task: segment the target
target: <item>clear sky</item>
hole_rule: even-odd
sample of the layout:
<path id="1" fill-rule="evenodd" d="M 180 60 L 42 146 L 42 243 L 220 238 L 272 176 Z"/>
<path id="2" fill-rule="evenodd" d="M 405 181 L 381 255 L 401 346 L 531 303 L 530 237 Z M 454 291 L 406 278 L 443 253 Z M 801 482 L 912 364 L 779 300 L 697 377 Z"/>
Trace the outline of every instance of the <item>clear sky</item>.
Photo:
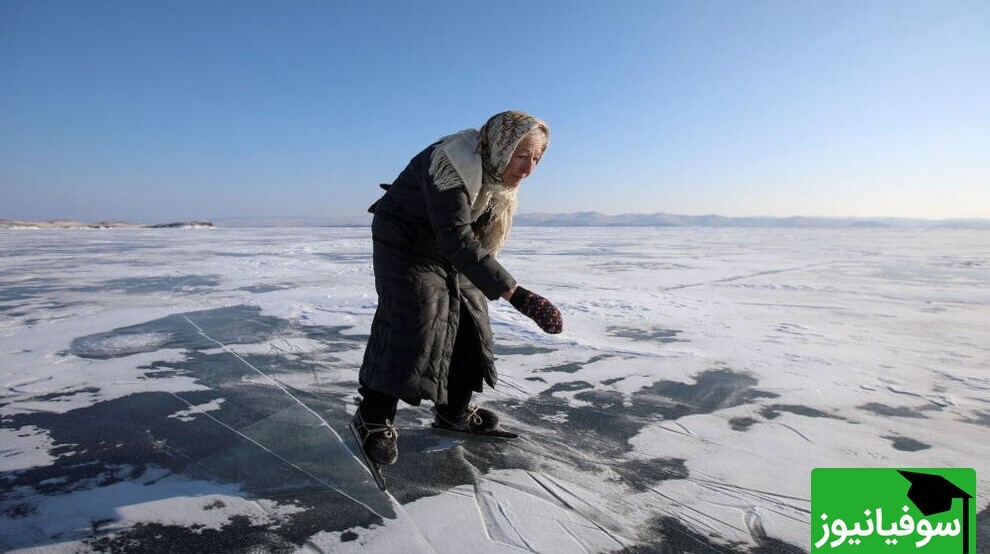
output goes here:
<path id="1" fill-rule="evenodd" d="M 268 216 L 359 217 L 380 192 L 376 184 L 391 181 L 413 155 L 442 135 L 482 124 L 489 115 L 508 109 L 524 110 L 548 120 L 554 137 L 545 159 L 520 190 L 520 212 L 573 212 L 839 216 L 990 217 L 990 2 L 941 0 L 698 1 L 313 1 L 102 1 L 0 0 L 0 218 L 156 221 Z"/>

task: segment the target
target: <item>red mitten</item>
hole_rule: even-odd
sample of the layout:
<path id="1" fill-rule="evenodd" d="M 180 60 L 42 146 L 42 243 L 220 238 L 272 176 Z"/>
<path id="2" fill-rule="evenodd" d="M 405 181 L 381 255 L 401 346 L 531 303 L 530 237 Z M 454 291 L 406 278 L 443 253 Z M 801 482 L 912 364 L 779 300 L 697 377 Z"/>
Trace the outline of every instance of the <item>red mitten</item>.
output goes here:
<path id="1" fill-rule="evenodd" d="M 561 332 L 563 327 L 561 312 L 547 299 L 518 285 L 515 291 L 511 297 L 510 302 L 514 308 L 531 319 L 545 332 L 551 334 L 557 334 Z"/>

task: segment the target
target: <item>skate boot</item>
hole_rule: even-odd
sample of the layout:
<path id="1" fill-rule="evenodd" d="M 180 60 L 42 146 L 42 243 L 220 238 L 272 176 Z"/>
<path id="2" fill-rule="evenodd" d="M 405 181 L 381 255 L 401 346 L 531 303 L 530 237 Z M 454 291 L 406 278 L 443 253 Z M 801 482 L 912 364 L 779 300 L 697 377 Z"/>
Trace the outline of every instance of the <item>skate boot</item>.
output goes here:
<path id="1" fill-rule="evenodd" d="M 364 453 L 369 460 L 379 465 L 390 465 L 396 463 L 398 456 L 398 449 L 397 444 L 398 432 L 390 420 L 385 420 L 384 424 L 370 423 L 365 421 L 358 409 L 351 423 L 352 429 Z"/>
<path id="2" fill-rule="evenodd" d="M 517 438 L 517 434 L 504 431 L 499 428 L 500 421 L 498 416 L 493 412 L 471 403 L 458 417 L 444 417 L 442 409 L 434 408 L 435 419 L 432 424 L 434 428 L 471 434 L 501 437 L 506 438 Z"/>

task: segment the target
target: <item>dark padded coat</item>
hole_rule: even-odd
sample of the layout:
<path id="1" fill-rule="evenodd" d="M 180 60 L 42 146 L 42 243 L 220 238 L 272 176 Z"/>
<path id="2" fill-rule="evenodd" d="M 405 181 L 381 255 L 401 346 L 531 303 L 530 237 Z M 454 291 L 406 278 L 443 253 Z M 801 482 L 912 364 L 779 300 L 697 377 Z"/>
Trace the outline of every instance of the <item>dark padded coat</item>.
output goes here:
<path id="1" fill-rule="evenodd" d="M 434 144 L 413 158 L 372 209 L 373 260 L 376 288 L 379 300 L 360 373 L 361 386 L 416 404 L 423 398 L 446 404 L 449 371 L 476 371 L 492 387 L 497 380 L 493 343 L 486 299 L 494 300 L 517 283 L 494 257 L 484 250 L 475 237 L 470 214 L 470 203 L 466 189 L 459 187 L 441 192 L 437 190 L 429 173 Z M 451 356 L 459 329 L 476 336 L 464 337 L 477 342 L 472 363 L 483 367 L 451 367 Z M 475 325 L 462 325 L 461 315 L 470 315 Z"/>

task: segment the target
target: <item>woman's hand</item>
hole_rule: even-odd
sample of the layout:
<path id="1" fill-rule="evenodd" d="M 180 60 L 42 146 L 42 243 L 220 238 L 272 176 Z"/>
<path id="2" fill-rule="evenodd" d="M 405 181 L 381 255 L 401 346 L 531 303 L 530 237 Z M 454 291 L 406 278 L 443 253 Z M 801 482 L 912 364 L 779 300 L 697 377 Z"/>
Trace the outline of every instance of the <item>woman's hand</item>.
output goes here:
<path id="1" fill-rule="evenodd" d="M 510 301 L 514 308 L 531 319 L 545 332 L 549 334 L 557 334 L 561 332 L 563 327 L 561 312 L 547 299 L 522 287 L 517 285 L 502 295 Z"/>

